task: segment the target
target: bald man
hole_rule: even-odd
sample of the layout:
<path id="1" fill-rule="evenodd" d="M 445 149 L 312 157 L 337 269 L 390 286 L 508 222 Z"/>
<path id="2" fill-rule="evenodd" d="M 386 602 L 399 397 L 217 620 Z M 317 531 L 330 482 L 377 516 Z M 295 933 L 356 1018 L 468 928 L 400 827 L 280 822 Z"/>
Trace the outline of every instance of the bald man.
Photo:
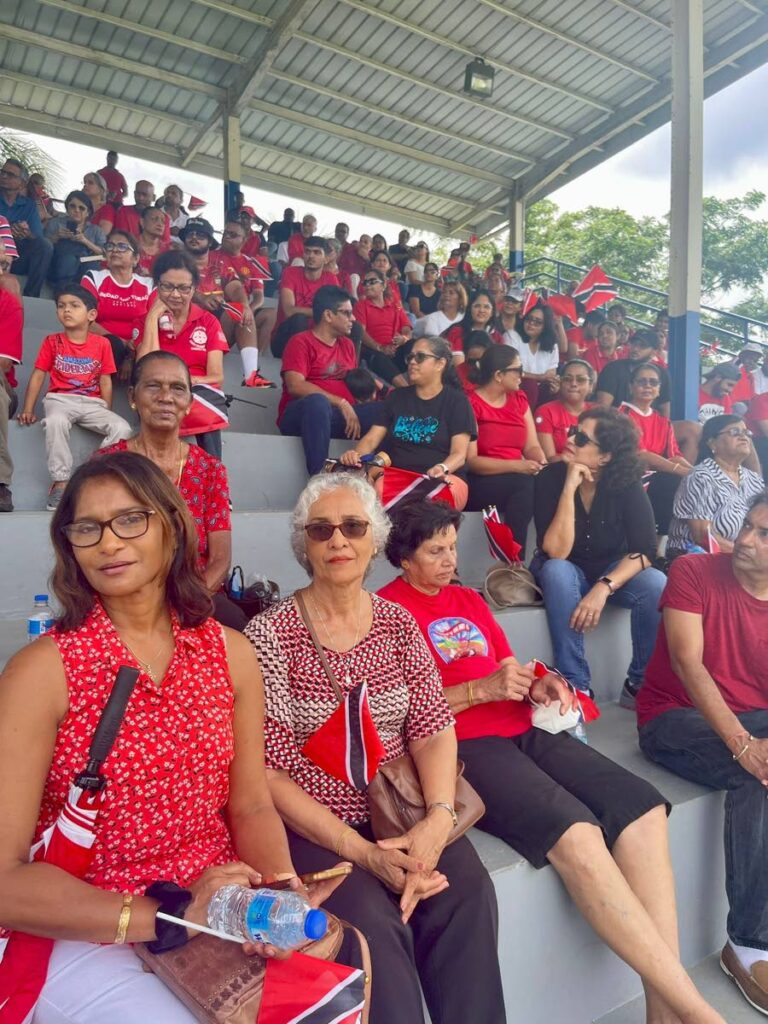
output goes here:
<path id="1" fill-rule="evenodd" d="M 127 231 L 138 239 L 141 232 L 141 212 L 155 203 L 155 187 L 150 181 L 140 180 L 135 183 L 134 196 L 135 204 L 131 206 L 121 206 L 117 211 L 114 224 L 114 230 Z M 170 244 L 170 220 L 165 214 L 165 229 L 162 239 L 162 249 L 167 249 Z"/>

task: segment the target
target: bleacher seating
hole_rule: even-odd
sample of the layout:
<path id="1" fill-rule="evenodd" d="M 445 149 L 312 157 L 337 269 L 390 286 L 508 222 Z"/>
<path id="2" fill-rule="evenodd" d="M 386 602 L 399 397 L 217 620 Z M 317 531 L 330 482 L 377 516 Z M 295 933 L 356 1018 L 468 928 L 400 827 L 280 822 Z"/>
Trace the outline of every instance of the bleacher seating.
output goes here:
<path id="1" fill-rule="evenodd" d="M 505 844 L 474 829 L 471 837 L 493 877 L 497 890 L 501 917 L 500 952 L 510 1024 L 584 1024 L 598 1020 L 618 1024 L 644 1020 L 634 1008 L 607 1016 L 640 994 L 640 980 L 603 945 L 579 916 L 551 868 L 536 872 Z M 726 911 L 723 876 L 721 795 L 686 782 L 647 762 L 637 749 L 634 716 L 615 705 L 630 657 L 628 612 L 609 608 L 599 630 L 586 638 L 593 683 L 604 714 L 588 731 L 594 747 L 656 784 L 675 807 L 670 824 L 672 852 L 678 886 L 682 960 L 692 966 L 722 946 Z M 249 391 L 241 387 L 241 363 L 234 353 L 225 360 L 227 393 L 269 406 L 266 410 L 236 403 L 231 407 L 233 427 L 224 437 L 224 459 L 230 471 L 233 500 L 233 562 L 277 581 L 285 595 L 305 580 L 288 547 L 289 511 L 305 478 L 300 440 L 280 437 L 273 423 L 279 391 Z M 47 534 L 51 514 L 42 511 L 48 484 L 41 427 L 21 428 L 13 423 L 10 432 L 11 451 L 16 465 L 13 490 L 17 512 L 3 516 L 3 584 L 0 594 L 0 666 L 24 640 L 24 619 L 35 593 L 45 589 L 51 558 Z M 545 614 L 542 608 L 523 608 L 500 613 L 499 619 L 520 659 L 552 657 Z M 459 566 L 463 582 L 478 587 L 491 561 L 479 513 L 468 514 L 460 533 Z M 51 302 L 26 299 L 25 364 L 19 375 L 23 390 L 41 337 L 57 326 Z M 77 459 L 85 456 L 94 443 L 93 436 L 76 430 L 72 439 Z M 394 571 L 380 559 L 368 583 L 373 589 L 392 577 Z M 265 356 L 261 372 L 274 381 L 280 380 L 277 363 Z M 124 392 L 118 390 L 115 408 L 128 417 Z M 335 441 L 335 451 L 346 445 Z M 728 1020 L 739 1020 L 738 1010 Z"/>

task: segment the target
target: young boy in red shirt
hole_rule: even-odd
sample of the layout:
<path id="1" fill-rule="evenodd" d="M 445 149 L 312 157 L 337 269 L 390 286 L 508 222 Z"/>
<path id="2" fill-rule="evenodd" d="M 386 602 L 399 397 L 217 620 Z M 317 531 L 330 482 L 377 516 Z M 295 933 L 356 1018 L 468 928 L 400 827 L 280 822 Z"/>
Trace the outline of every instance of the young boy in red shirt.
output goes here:
<path id="1" fill-rule="evenodd" d="M 47 501 L 48 511 L 56 510 L 71 473 L 73 460 L 68 440 L 71 427 L 76 424 L 105 436 L 100 447 L 107 447 L 132 435 L 132 427 L 112 410 L 112 375 L 117 371 L 108 338 L 90 332 L 89 328 L 96 316 L 96 298 L 79 284 L 69 284 L 59 291 L 55 297 L 57 316 L 64 330 L 44 338 L 31 375 L 18 421 L 25 426 L 36 422 L 35 406 L 46 376 L 50 375 L 48 390 L 43 400 L 45 436 L 48 468 L 52 482 Z"/>

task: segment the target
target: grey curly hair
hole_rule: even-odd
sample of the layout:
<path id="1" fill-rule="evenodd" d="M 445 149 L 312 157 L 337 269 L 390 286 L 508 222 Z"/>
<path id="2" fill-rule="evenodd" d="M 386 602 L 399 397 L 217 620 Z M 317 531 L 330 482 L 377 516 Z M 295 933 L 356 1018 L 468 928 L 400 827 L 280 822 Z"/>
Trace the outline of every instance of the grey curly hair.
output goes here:
<path id="1" fill-rule="evenodd" d="M 308 575 L 312 576 L 312 568 L 307 555 L 305 527 L 309 518 L 309 512 L 313 504 L 325 495 L 345 487 L 351 491 L 361 500 L 366 516 L 370 520 L 374 549 L 374 558 L 385 547 L 391 528 L 391 524 L 379 501 L 377 494 L 371 484 L 361 476 L 346 471 L 333 474 L 319 474 L 311 478 L 299 496 L 291 517 L 291 546 L 296 559 Z M 373 559 L 368 567 L 370 571 Z"/>

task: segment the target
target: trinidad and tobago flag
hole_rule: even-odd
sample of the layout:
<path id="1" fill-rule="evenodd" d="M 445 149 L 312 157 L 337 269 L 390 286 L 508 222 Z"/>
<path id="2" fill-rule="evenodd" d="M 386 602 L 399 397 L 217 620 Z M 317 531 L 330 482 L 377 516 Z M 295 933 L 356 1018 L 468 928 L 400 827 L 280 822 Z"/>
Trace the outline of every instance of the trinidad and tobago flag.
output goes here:
<path id="1" fill-rule="evenodd" d="M 255 1024 L 361 1024 L 365 1000 L 365 971 L 294 952 L 288 960 L 267 960 L 262 1002 Z"/>
<path id="2" fill-rule="evenodd" d="M 599 265 L 594 265 L 577 287 L 573 294 L 573 299 L 582 303 L 586 312 L 590 312 L 617 297 L 618 293 L 608 277 Z"/>
<path id="3" fill-rule="evenodd" d="M 363 681 L 349 693 L 327 721 L 306 741 L 301 752 L 331 776 L 353 787 L 360 792 L 364 792 L 376 773 L 386 751 L 376 729 L 369 709 L 367 683 Z"/>
<path id="4" fill-rule="evenodd" d="M 207 201 L 194 196 L 190 195 L 187 205 L 189 211 L 193 213 L 203 208 L 207 205 Z"/>
<path id="5" fill-rule="evenodd" d="M 443 501 L 455 507 L 450 484 L 445 478 L 433 478 L 423 474 L 394 467 L 387 467 L 382 475 L 380 498 L 385 511 L 390 511 L 403 501 L 418 500 Z"/>
<path id="6" fill-rule="evenodd" d="M 224 300 L 221 305 L 222 311 L 227 313 L 229 316 L 235 323 L 242 324 L 244 317 L 245 308 L 243 303 L 236 302 L 225 299 Z"/>
<path id="7" fill-rule="evenodd" d="M 515 539 L 511 527 L 502 523 L 496 506 L 490 506 L 482 510 L 483 521 L 489 543 L 490 554 L 495 559 L 511 565 L 521 562 L 520 555 L 522 547 Z"/>
<path id="8" fill-rule="evenodd" d="M 548 296 L 545 300 L 546 304 L 552 309 L 554 315 L 565 317 L 575 323 L 578 319 L 576 307 L 573 297 L 556 293 Z"/>
<path id="9" fill-rule="evenodd" d="M 190 410 L 182 422 L 180 428 L 180 436 L 188 436 L 225 429 L 229 426 L 226 397 L 222 391 L 208 384 L 194 384 L 192 390 L 193 402 Z"/>
<path id="10" fill-rule="evenodd" d="M 525 289 L 521 310 L 521 316 L 524 318 L 536 305 L 539 301 L 539 296 L 532 288 Z"/>

